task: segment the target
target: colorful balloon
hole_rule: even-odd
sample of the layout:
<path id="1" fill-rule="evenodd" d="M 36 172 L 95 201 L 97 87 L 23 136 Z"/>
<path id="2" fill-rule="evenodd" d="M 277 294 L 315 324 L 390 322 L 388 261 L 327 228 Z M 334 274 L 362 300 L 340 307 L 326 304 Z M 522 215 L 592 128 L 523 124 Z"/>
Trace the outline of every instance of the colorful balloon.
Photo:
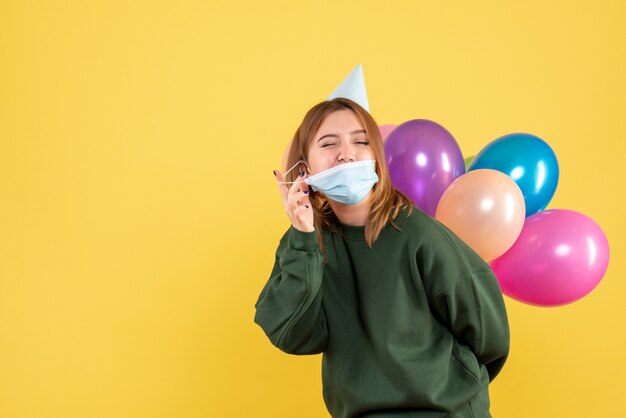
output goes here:
<path id="1" fill-rule="evenodd" d="M 385 155 L 393 185 L 411 199 L 415 205 L 428 214 L 434 216 L 440 197 L 448 186 L 458 177 L 465 173 L 463 157 L 459 146 L 451 134 L 442 126 L 429 120 L 415 119 L 401 124 L 392 131 L 385 142 Z"/>
<path id="2" fill-rule="evenodd" d="M 379 129 L 383 143 L 384 143 L 389 135 L 397 126 L 398 125 L 390 124 L 384 124 L 386 125 L 381 125 L 380 124 Z"/>
<path id="3" fill-rule="evenodd" d="M 469 172 L 456 179 L 444 192 L 439 202 L 436 213 L 435 218 L 448 227 L 484 259 L 488 261 L 497 258 L 503 254 L 514 244 L 522 229 L 525 217 L 525 207 L 523 195 L 515 182 L 505 174 L 494 170 L 482 169 Z"/>
<path id="4" fill-rule="evenodd" d="M 503 293 L 521 302 L 539 306 L 559 306 L 579 300 L 593 290 L 605 274 L 609 259 L 609 247 L 607 239 L 603 231 L 593 220 L 575 210 L 553 209 L 537 213 L 527 218 L 518 240 L 506 253 L 490 264 L 501 286 Z"/>
<path id="5" fill-rule="evenodd" d="M 499 138 L 493 141 L 480 151 L 470 165 L 468 171 L 479 169 L 494 169 L 502 172 L 514 179 L 522 191 L 526 205 L 526 217 L 545 208 L 553 197 L 556 189 L 559 177 L 559 168 L 556 155 L 548 144 L 540 138 L 526 133 L 514 133 Z"/>

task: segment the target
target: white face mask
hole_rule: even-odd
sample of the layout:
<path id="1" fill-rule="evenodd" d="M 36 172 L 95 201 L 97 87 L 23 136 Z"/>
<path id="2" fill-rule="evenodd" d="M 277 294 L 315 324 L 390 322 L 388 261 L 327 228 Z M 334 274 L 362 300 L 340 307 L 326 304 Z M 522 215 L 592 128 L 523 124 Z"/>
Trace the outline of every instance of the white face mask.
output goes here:
<path id="1" fill-rule="evenodd" d="M 347 205 L 352 205 L 357 203 L 364 199 L 372 188 L 379 180 L 375 170 L 375 160 L 365 160 L 354 162 L 341 164 L 311 176 L 303 180 L 315 191 L 320 191 L 327 197 L 337 202 Z M 300 161 L 287 171 L 285 175 L 291 171 L 303 161 Z M 282 182 L 285 183 L 297 183 L 295 182 Z"/>

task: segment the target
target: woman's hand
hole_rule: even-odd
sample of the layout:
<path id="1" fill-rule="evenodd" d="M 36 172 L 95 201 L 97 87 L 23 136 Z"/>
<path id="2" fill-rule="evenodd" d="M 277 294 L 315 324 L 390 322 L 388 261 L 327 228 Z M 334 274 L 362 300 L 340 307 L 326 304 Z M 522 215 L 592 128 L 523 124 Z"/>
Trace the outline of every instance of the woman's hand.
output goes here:
<path id="1" fill-rule="evenodd" d="M 309 187 L 304 181 L 308 174 L 303 172 L 296 180 L 297 182 L 290 185 L 280 183 L 284 181 L 282 174 L 278 171 L 274 171 L 275 176 L 279 184 L 279 189 L 285 210 L 290 220 L 293 227 L 303 232 L 312 232 L 315 230 L 313 212 L 309 199 Z"/>

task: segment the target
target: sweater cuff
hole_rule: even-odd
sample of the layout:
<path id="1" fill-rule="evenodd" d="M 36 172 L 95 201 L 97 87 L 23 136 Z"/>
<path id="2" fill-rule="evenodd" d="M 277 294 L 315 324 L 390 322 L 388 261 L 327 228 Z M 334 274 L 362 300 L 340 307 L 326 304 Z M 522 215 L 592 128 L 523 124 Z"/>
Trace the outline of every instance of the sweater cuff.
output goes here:
<path id="1" fill-rule="evenodd" d="M 297 229 L 292 226 L 291 228 L 291 232 L 289 237 L 288 246 L 296 250 L 307 251 L 314 251 L 317 247 L 317 236 L 316 231 L 308 232 L 304 232 Z"/>

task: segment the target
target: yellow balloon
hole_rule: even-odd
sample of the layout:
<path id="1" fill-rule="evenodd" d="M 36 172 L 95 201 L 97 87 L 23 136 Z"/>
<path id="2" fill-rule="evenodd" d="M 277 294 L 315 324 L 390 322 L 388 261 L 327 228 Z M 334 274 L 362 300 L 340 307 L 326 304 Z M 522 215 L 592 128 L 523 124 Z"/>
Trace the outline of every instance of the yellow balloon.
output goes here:
<path id="1" fill-rule="evenodd" d="M 521 232 L 525 218 L 525 204 L 523 194 L 513 179 L 499 171 L 488 169 L 479 169 L 468 172 L 457 178 L 443 193 L 436 210 L 435 218 L 448 227 L 485 260 L 490 261 L 502 255 L 515 243 Z"/>

